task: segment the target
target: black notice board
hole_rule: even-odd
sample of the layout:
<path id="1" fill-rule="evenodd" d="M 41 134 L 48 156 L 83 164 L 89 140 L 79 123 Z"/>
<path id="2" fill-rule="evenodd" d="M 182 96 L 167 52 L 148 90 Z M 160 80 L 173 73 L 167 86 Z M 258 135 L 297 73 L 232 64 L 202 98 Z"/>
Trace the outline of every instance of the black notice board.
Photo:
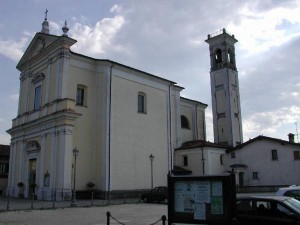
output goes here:
<path id="1" fill-rule="evenodd" d="M 168 175 L 168 224 L 171 225 L 174 223 L 201 224 L 212 224 L 225 225 L 230 224 L 235 214 L 236 189 L 235 188 L 235 179 L 234 175 L 230 174 L 228 175 L 206 176 L 201 176 L 197 177 L 193 176 L 178 176 Z"/>

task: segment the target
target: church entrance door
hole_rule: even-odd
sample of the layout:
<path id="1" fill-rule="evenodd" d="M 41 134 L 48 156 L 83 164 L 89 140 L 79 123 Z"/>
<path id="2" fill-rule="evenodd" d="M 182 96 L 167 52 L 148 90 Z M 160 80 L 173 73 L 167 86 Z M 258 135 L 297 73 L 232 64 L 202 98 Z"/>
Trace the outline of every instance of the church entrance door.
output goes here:
<path id="1" fill-rule="evenodd" d="M 244 172 L 239 172 L 239 186 L 242 187 L 244 186 Z"/>
<path id="2" fill-rule="evenodd" d="M 35 193 L 36 183 L 36 159 L 30 159 L 29 164 L 29 196 L 33 197 L 31 196 Z"/>

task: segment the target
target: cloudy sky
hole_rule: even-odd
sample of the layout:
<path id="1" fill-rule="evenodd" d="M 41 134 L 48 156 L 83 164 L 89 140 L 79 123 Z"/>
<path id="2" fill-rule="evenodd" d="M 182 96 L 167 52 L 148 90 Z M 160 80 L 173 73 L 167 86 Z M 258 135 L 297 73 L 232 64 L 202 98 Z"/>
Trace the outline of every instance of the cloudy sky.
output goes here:
<path id="1" fill-rule="evenodd" d="M 162 77 L 173 81 L 186 88 L 181 95 L 208 104 L 207 113 L 207 126 L 208 140 L 213 141 L 211 106 L 210 78 L 209 73 L 210 67 L 208 46 L 205 42 L 208 33 L 213 33 L 224 28 L 238 39 L 236 46 L 236 58 L 239 77 L 244 137 L 244 141 L 262 134 L 268 136 L 287 140 L 287 133 L 296 133 L 296 121 L 300 130 L 300 0 L 243 0 L 122 0 L 88 0 L 84 1 L 76 0 L 52 1 L 34 0 L 19 1 L 15 0 L 0 0 L 0 125 L 0 144 L 9 144 L 11 138 L 5 131 L 11 127 L 11 120 L 17 116 L 17 110 L 19 90 L 19 72 L 15 67 L 35 33 L 41 31 L 41 25 L 44 19 L 44 11 L 48 9 L 48 20 L 50 24 L 50 33 L 56 35 L 62 35 L 61 28 L 66 20 L 70 29 L 69 36 L 79 41 L 71 48 L 76 52 L 100 59 L 109 59 Z"/>

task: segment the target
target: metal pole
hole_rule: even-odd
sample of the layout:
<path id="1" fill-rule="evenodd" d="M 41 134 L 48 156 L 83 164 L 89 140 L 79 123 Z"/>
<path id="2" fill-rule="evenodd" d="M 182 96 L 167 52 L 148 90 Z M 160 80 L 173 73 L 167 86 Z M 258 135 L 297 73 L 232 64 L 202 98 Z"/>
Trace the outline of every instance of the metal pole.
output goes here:
<path id="1" fill-rule="evenodd" d="M 153 165 L 154 155 L 151 153 L 149 157 L 151 164 L 151 189 L 153 189 Z"/>
<path id="2" fill-rule="evenodd" d="M 34 204 L 34 195 L 35 193 L 33 191 L 32 195 L 31 208 L 32 209 L 35 207 L 33 206 Z"/>
<path id="3" fill-rule="evenodd" d="M 167 218 L 166 217 L 164 214 L 161 219 L 162 219 L 162 225 L 163 225 L 167 224 L 165 223 Z"/>
<path id="4" fill-rule="evenodd" d="M 7 210 L 10 210 L 10 194 L 8 193 L 7 206 Z"/>
<path id="5" fill-rule="evenodd" d="M 153 189 L 153 160 L 151 160 L 151 189 Z"/>
<path id="6" fill-rule="evenodd" d="M 108 210 L 106 214 L 107 218 L 107 225 L 110 225 L 110 212 Z"/>
<path id="7" fill-rule="evenodd" d="M 74 155 L 74 160 L 75 158 L 74 165 L 74 175 L 73 184 L 72 199 L 71 207 L 76 207 L 77 203 L 76 202 L 76 159 L 77 157 L 75 153 Z"/>

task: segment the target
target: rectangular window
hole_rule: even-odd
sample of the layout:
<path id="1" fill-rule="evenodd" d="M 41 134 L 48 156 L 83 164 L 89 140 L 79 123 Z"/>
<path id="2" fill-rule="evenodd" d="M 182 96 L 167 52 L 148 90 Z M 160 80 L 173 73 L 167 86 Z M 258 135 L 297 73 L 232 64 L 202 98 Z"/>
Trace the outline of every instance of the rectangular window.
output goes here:
<path id="1" fill-rule="evenodd" d="M 188 166 L 188 156 L 184 156 L 183 159 L 183 164 L 184 166 Z"/>
<path id="2" fill-rule="evenodd" d="M 300 160 L 300 151 L 294 151 L 294 160 Z"/>
<path id="3" fill-rule="evenodd" d="M 146 102 L 145 95 L 140 93 L 138 95 L 138 113 L 146 113 L 146 109 L 145 104 Z"/>
<path id="4" fill-rule="evenodd" d="M 0 163 L 0 177 L 3 177 L 1 178 L 6 177 L 7 177 L 8 173 L 9 166 L 8 163 Z"/>
<path id="5" fill-rule="evenodd" d="M 83 106 L 84 104 L 84 99 L 85 95 L 84 97 L 85 93 L 83 92 L 85 92 L 84 88 L 80 87 L 77 87 L 76 100 L 76 105 Z"/>
<path id="6" fill-rule="evenodd" d="M 232 151 L 231 156 L 232 159 L 236 158 L 235 152 L 233 152 Z"/>
<path id="7" fill-rule="evenodd" d="M 36 87 L 35 90 L 34 105 L 34 110 L 36 110 L 40 108 L 41 106 L 41 85 L 40 85 Z"/>
<path id="8" fill-rule="evenodd" d="M 220 165 L 223 165 L 223 155 L 220 155 Z"/>
<path id="9" fill-rule="evenodd" d="M 272 155 L 272 160 L 278 160 L 278 157 L 277 150 L 273 150 L 271 151 Z"/>
<path id="10" fill-rule="evenodd" d="M 252 175 L 253 175 L 253 179 L 258 179 L 258 172 L 253 172 Z"/>

